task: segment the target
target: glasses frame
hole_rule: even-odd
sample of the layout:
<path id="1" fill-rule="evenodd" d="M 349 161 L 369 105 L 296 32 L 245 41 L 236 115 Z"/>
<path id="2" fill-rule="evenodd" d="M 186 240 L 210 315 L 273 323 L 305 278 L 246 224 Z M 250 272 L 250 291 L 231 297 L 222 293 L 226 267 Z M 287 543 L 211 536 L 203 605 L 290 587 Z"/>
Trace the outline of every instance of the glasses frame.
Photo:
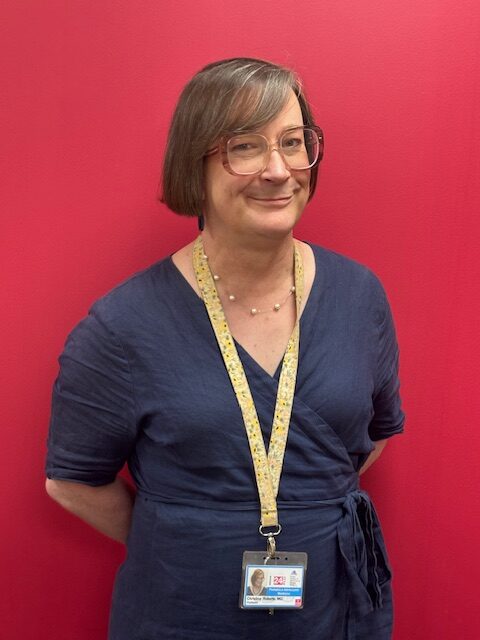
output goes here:
<path id="1" fill-rule="evenodd" d="M 206 156 L 215 155 L 218 151 L 221 155 L 222 163 L 226 171 L 232 175 L 237 176 L 254 176 L 263 173 L 268 165 L 272 151 L 276 150 L 280 155 L 285 166 L 290 171 L 303 171 L 310 170 L 320 163 L 323 157 L 324 149 L 324 141 L 323 132 L 320 127 L 312 125 L 302 125 L 285 129 L 276 142 L 271 144 L 267 138 L 263 135 L 255 132 L 239 132 L 235 134 L 230 134 L 222 137 L 217 146 L 207 151 Z M 257 171 L 249 173 L 238 173 L 233 170 L 228 160 L 228 143 L 234 138 L 243 135 L 247 135 L 250 133 L 254 133 L 264 139 L 267 145 L 267 159 L 263 167 Z M 316 159 L 309 167 L 302 169 L 298 169 L 290 166 L 281 148 L 280 143 L 283 137 L 290 132 L 298 129 L 307 129 L 315 131 L 318 137 L 318 154 Z"/>

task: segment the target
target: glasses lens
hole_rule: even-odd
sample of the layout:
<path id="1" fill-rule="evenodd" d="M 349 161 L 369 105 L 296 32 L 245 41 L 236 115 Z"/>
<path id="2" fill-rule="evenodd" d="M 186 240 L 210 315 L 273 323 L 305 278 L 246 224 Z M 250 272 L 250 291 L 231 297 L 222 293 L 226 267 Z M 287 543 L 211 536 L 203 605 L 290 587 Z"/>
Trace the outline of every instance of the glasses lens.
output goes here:
<path id="1" fill-rule="evenodd" d="M 298 128 L 289 130 L 285 132 L 280 141 L 282 152 L 290 168 L 300 170 L 312 167 L 317 161 L 319 154 L 319 139 L 316 131 L 309 128 L 300 127 Z"/>
<path id="2" fill-rule="evenodd" d="M 257 134 L 243 134 L 230 138 L 227 144 L 227 156 L 230 167 L 236 173 L 246 175 L 256 173 L 262 170 L 264 161 L 268 148 L 265 138 Z"/>

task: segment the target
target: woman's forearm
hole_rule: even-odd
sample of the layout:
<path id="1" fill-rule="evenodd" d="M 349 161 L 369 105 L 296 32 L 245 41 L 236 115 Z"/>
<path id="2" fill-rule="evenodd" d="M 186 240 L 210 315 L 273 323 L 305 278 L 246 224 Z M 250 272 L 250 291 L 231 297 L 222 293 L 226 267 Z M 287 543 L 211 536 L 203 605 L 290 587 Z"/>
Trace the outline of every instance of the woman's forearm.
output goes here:
<path id="1" fill-rule="evenodd" d="M 375 447 L 359 471 L 359 475 L 363 474 L 380 456 L 387 443 L 387 439 L 382 440 L 374 441 L 374 447 Z"/>
<path id="2" fill-rule="evenodd" d="M 48 495 L 66 509 L 105 535 L 121 543 L 125 543 L 130 529 L 134 497 L 134 491 L 122 478 L 118 477 L 113 483 L 96 487 L 63 480 L 47 479 L 46 488 Z"/>

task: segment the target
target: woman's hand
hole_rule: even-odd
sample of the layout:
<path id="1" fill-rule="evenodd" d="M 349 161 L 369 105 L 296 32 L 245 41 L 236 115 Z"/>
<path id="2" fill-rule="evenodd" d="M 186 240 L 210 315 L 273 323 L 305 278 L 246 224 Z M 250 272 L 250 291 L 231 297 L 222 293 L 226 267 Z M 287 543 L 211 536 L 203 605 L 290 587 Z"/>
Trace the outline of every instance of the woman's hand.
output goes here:
<path id="1" fill-rule="evenodd" d="M 105 535 L 121 543 L 125 543 L 130 529 L 133 504 L 134 500 L 134 489 L 121 478 L 117 477 L 113 483 L 96 487 L 70 481 L 51 479 L 46 479 L 46 490 L 49 496 L 67 510 L 80 518 Z"/>

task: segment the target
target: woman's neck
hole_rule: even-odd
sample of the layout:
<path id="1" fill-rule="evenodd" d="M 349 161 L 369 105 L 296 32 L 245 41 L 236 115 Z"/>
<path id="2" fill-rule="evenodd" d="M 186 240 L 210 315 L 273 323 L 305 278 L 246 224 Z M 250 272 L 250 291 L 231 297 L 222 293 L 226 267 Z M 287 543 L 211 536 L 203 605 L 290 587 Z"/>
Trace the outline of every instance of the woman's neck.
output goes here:
<path id="1" fill-rule="evenodd" d="M 291 234 L 280 239 L 250 239 L 243 243 L 236 238 L 235 240 L 216 237 L 206 229 L 202 233 L 203 244 L 205 253 L 208 257 L 211 271 L 222 280 L 235 288 L 236 293 L 240 295 L 247 290 L 250 296 L 262 295 L 266 292 L 285 288 L 285 282 L 291 280 L 293 275 L 293 262 L 294 240 Z"/>

